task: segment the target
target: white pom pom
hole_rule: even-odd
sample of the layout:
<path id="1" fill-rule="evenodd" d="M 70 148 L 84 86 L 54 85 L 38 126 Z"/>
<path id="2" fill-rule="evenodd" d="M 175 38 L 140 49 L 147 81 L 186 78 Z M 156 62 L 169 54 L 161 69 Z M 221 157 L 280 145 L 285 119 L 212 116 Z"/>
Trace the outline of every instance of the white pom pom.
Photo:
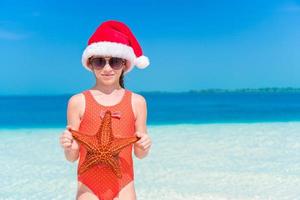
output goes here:
<path id="1" fill-rule="evenodd" d="M 142 56 L 139 57 L 135 59 L 134 64 L 136 66 L 141 69 L 143 69 L 147 67 L 147 65 L 148 67 L 150 63 L 148 57 L 142 55 Z"/>

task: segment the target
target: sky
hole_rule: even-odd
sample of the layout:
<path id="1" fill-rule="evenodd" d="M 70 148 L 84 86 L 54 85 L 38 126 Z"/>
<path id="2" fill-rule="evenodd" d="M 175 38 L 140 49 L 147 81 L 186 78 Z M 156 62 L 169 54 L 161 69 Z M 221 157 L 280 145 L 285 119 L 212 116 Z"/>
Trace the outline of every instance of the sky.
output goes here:
<path id="1" fill-rule="evenodd" d="M 102 1 L 98 0 L 84 1 L 69 0 L 59 1 L 50 0 L 46 1 L 38 0 L 0 0 L 0 95 L 29 95 L 38 94 L 42 95 L 74 93 L 91 88 L 95 82 L 95 77 L 81 65 L 81 57 L 89 38 L 100 24 L 107 20 L 119 20 L 128 25 L 138 40 L 145 56 L 149 57 L 151 65 L 144 69 L 135 68 L 125 76 L 125 87 L 133 91 L 168 91 L 177 92 L 215 88 L 226 89 L 272 87 L 300 87 L 300 1 L 280 0 L 243 0 L 153 1 L 148 0 L 142 1 L 126 1 L 118 0 Z"/>

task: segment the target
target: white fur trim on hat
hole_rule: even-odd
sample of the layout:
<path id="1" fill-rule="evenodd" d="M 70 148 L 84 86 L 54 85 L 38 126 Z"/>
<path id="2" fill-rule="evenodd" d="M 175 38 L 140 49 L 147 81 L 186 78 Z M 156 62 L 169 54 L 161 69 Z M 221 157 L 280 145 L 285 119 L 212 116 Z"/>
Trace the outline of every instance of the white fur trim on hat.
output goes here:
<path id="1" fill-rule="evenodd" d="M 149 60 L 148 57 L 147 57 L 143 55 L 135 59 L 134 64 L 135 65 L 139 68 L 142 69 L 146 68 L 150 63 L 149 64 Z"/>
<path id="2" fill-rule="evenodd" d="M 104 41 L 100 42 L 93 43 L 87 46 L 82 55 L 82 63 L 85 68 L 90 71 L 93 71 L 87 66 L 89 65 L 88 60 L 90 57 L 95 56 L 111 56 L 118 57 L 126 59 L 130 63 L 127 65 L 127 69 L 124 73 L 130 72 L 129 71 L 133 68 L 136 57 L 132 48 L 133 47 L 128 46 L 124 44 L 112 42 Z"/>

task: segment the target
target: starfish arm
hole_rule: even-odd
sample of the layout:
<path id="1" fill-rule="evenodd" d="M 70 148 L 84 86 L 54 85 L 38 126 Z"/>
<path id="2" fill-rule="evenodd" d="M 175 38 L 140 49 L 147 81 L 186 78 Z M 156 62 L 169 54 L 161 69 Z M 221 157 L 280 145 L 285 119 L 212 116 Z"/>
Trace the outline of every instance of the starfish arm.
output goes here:
<path id="1" fill-rule="evenodd" d="M 124 148 L 139 140 L 139 138 L 137 137 L 132 137 L 128 138 L 121 138 L 115 139 L 112 143 L 110 150 L 111 150 L 113 156 L 115 156 Z"/>
<path id="2" fill-rule="evenodd" d="M 123 177 L 122 176 L 120 168 L 120 166 L 117 159 L 113 157 L 111 157 L 111 158 L 107 160 L 107 163 L 113 171 L 115 175 L 119 178 Z"/>
<path id="3" fill-rule="evenodd" d="M 101 159 L 97 158 L 97 156 L 95 155 L 93 156 L 88 156 L 81 165 L 79 169 L 79 174 L 82 174 L 83 173 L 94 165 L 101 163 Z"/>
<path id="4" fill-rule="evenodd" d="M 78 131 L 74 130 L 70 130 L 72 134 L 72 135 L 78 142 L 82 144 L 88 149 L 95 150 L 97 147 L 97 143 L 95 137 L 96 136 L 92 136 L 86 135 Z"/>
<path id="5" fill-rule="evenodd" d="M 113 139 L 112 129 L 111 116 L 111 111 L 107 110 L 102 120 L 101 125 L 97 133 L 97 137 L 99 142 L 100 140 L 100 145 L 102 145 L 104 146 L 110 143 Z"/>

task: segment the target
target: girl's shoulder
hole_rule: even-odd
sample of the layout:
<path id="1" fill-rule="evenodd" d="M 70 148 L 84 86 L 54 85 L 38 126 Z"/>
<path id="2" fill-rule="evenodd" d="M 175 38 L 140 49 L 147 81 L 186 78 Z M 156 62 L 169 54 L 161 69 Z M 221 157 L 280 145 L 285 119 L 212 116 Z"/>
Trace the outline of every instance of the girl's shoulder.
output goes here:
<path id="1" fill-rule="evenodd" d="M 140 94 L 136 93 L 135 93 L 131 91 L 132 95 L 132 104 L 136 106 L 140 106 L 144 104 L 146 104 L 146 100 L 144 96 Z"/>
<path id="2" fill-rule="evenodd" d="M 82 91 L 82 92 L 74 94 L 69 98 L 69 102 L 75 104 L 80 104 L 84 102 L 85 100 L 83 92 L 85 91 Z"/>
<path id="3" fill-rule="evenodd" d="M 83 92 L 79 92 L 81 93 L 74 94 L 69 98 L 68 103 L 68 107 L 71 108 L 76 108 L 77 111 L 80 117 L 82 117 L 83 114 L 85 109 L 85 98 Z"/>
<path id="4" fill-rule="evenodd" d="M 69 98 L 68 103 L 70 104 L 74 104 L 72 105 L 77 104 L 75 105 L 82 104 L 84 101 L 84 96 L 82 92 L 80 93 L 74 94 Z"/>
<path id="5" fill-rule="evenodd" d="M 145 97 L 142 95 L 137 93 L 131 92 L 132 93 L 131 98 L 132 101 L 131 102 L 133 110 L 134 116 L 135 116 L 135 120 L 139 119 L 137 118 L 143 119 L 145 118 L 147 111 L 147 106 Z"/>

